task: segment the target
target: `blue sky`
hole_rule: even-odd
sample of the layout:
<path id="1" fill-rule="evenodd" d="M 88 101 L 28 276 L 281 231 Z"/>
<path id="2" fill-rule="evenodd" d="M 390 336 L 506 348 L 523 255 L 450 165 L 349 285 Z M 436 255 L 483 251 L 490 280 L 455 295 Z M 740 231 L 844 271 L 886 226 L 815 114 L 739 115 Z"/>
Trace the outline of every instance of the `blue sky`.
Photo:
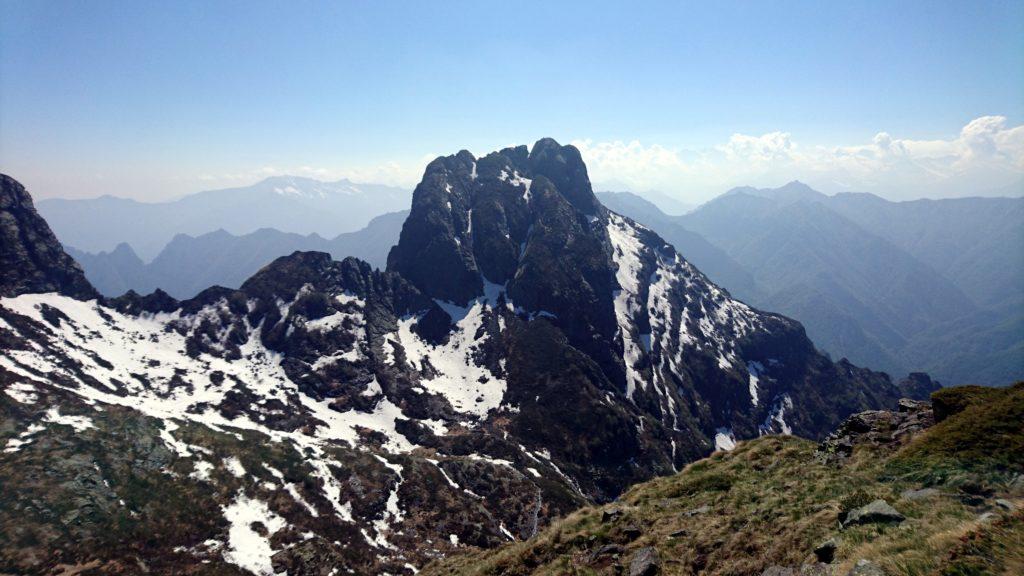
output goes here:
<path id="1" fill-rule="evenodd" d="M 207 188 L 246 184 L 267 174 L 287 172 L 414 185 L 427 158 L 465 148 L 477 153 L 546 136 L 581 146 L 596 183 L 619 188 L 658 189 L 696 202 L 735 184 L 776 185 L 797 177 L 828 191 L 862 188 L 895 198 L 986 193 L 1022 182 L 1024 166 L 1024 2 L 495 3 L 491 2 L 2 2 L 0 22 L 0 169 L 23 181 L 37 197 L 110 194 L 155 200 Z"/>

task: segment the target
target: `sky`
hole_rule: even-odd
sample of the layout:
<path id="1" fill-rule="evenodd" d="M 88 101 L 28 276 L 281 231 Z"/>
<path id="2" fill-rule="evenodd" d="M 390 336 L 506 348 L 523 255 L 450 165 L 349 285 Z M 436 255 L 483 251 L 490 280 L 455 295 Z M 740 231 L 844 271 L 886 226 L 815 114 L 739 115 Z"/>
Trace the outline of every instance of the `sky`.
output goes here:
<path id="1" fill-rule="evenodd" d="M 597 189 L 656 190 L 685 202 L 701 202 L 736 185 L 776 186 L 798 178 L 825 192 L 868 191 L 896 200 L 930 197 L 1024 194 L 1024 2 L 448 2 L 175 2 L 131 1 L 65 2 L 0 0 L 0 170 L 22 181 L 36 198 L 112 195 L 155 201 L 208 189 L 246 185 L 270 175 L 286 174 L 414 186 L 430 158 L 467 149 L 478 154 L 548 136 L 580 148 Z"/>

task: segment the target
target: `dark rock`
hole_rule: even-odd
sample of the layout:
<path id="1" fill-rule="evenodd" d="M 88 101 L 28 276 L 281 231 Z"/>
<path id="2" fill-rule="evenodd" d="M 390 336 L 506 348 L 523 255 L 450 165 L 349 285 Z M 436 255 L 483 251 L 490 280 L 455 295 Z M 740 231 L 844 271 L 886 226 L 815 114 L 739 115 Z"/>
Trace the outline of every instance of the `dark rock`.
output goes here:
<path id="1" fill-rule="evenodd" d="M 859 508 L 852 510 L 847 516 L 844 522 L 844 527 L 866 524 L 879 523 L 899 523 L 906 519 L 904 516 L 883 500 L 879 499 Z"/>
<path id="2" fill-rule="evenodd" d="M 629 541 L 635 540 L 641 536 L 644 532 L 638 526 L 634 525 L 630 525 L 622 528 L 621 532 L 625 538 Z"/>
<path id="3" fill-rule="evenodd" d="M 830 538 L 818 545 L 813 551 L 818 561 L 829 565 L 834 559 L 836 550 L 838 546 L 837 542 L 834 538 Z"/>
<path id="4" fill-rule="evenodd" d="M 607 523 L 616 520 L 622 516 L 623 512 L 621 509 L 615 508 L 603 510 L 602 512 L 601 519 L 601 523 Z"/>
<path id="5" fill-rule="evenodd" d="M 120 312 L 132 315 L 138 315 L 144 312 L 153 314 L 160 313 L 168 313 L 177 309 L 181 305 L 178 301 L 162 290 L 158 289 L 148 295 L 142 296 L 130 290 L 123 295 L 116 298 L 107 299 L 107 303 Z"/>
<path id="6" fill-rule="evenodd" d="M 67 254 L 43 218 L 38 214 L 28 193 L 21 184 L 9 176 L 0 174 L 0 296 L 11 297 L 27 293 L 56 292 L 82 300 L 97 298 L 99 294 L 86 279 L 81 267 Z"/>
<path id="7" fill-rule="evenodd" d="M 975 494 L 961 494 L 958 499 L 964 504 L 968 506 L 975 506 L 975 507 L 984 505 L 986 500 L 984 496 Z"/>
<path id="8" fill-rule="evenodd" d="M 866 445 L 894 449 L 906 443 L 915 435 L 932 426 L 935 423 L 931 406 L 927 403 L 902 398 L 898 403 L 898 411 L 876 410 L 866 411 L 852 415 L 822 441 L 815 454 L 818 460 L 826 463 L 841 464 L 852 454 L 856 445 Z"/>
<path id="9" fill-rule="evenodd" d="M 657 550 L 652 547 L 645 547 L 635 551 L 630 560 L 628 572 L 629 576 L 654 576 L 660 573 L 661 563 Z"/>
<path id="10" fill-rule="evenodd" d="M 908 399 L 924 401 L 928 401 L 932 393 L 941 388 L 941 384 L 932 380 L 930 376 L 924 373 L 914 372 L 898 383 L 901 394 Z"/>
<path id="11" fill-rule="evenodd" d="M 588 563 L 592 564 L 599 561 L 601 559 L 607 557 L 618 557 L 624 550 L 622 546 L 617 544 L 607 544 L 601 546 L 590 553 Z"/>

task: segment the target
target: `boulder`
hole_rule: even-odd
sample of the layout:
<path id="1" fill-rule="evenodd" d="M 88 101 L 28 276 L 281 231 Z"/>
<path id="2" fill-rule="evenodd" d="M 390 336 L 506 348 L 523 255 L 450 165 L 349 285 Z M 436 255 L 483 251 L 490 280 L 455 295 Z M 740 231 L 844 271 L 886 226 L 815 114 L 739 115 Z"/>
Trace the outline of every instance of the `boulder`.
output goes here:
<path id="1" fill-rule="evenodd" d="M 632 556 L 629 565 L 629 576 L 654 576 L 660 573 L 661 562 L 657 550 L 652 547 L 644 547 L 636 551 Z"/>
<path id="2" fill-rule="evenodd" d="M 925 488 L 921 489 L 914 489 L 906 490 L 901 493 L 901 499 L 911 501 L 922 500 L 938 496 L 942 493 L 934 488 Z"/>
<path id="3" fill-rule="evenodd" d="M 685 516 L 690 517 L 705 514 L 711 511 L 710 506 L 706 505 L 699 506 L 701 507 L 688 510 L 684 513 Z"/>
<path id="4" fill-rule="evenodd" d="M 638 538 L 642 535 L 643 531 L 638 526 L 634 525 L 629 525 L 622 528 L 621 531 L 623 535 L 626 539 L 630 541 L 634 540 Z"/>
<path id="5" fill-rule="evenodd" d="M 852 510 L 847 516 L 844 523 L 844 527 L 856 525 L 879 523 L 900 523 L 906 518 L 884 500 L 879 499 L 859 508 Z"/>
<path id="6" fill-rule="evenodd" d="M 1013 512 L 1017 509 L 1017 505 L 1013 502 L 1009 500 L 1005 499 L 996 499 L 995 504 L 997 507 L 1009 512 Z"/>
<path id="7" fill-rule="evenodd" d="M 833 538 L 829 538 L 829 539 L 821 543 L 814 549 L 814 553 L 819 562 L 830 564 L 834 559 L 837 546 L 837 541 Z"/>
<path id="8" fill-rule="evenodd" d="M 601 522 L 604 523 L 612 522 L 622 516 L 623 513 L 621 509 L 614 508 L 612 509 L 608 509 L 603 511 L 601 517 Z"/>
<path id="9" fill-rule="evenodd" d="M 605 557 L 613 557 L 617 558 L 623 551 L 623 547 L 617 544 L 606 544 L 591 552 L 589 558 L 589 563 L 593 564 L 594 563 Z"/>

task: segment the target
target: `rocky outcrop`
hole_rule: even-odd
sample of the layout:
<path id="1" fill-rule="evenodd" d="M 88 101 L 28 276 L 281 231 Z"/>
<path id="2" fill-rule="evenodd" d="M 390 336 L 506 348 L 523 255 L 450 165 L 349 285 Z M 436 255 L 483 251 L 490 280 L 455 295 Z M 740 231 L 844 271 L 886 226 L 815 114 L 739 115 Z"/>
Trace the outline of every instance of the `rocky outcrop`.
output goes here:
<path id="1" fill-rule="evenodd" d="M 857 413 L 849 417 L 833 432 L 828 435 L 819 446 L 817 453 L 818 458 L 826 462 L 841 464 L 852 455 L 856 445 L 868 445 L 890 449 L 894 449 L 907 443 L 913 436 L 935 424 L 931 403 L 901 398 L 896 411 L 884 410 L 874 410 Z"/>
<path id="2" fill-rule="evenodd" d="M 571 470 L 587 472 L 602 499 L 626 486 L 615 479 L 668 472 L 713 448 L 766 433 L 781 432 L 817 437 L 836 426 L 846 414 L 871 406 L 893 406 L 900 392 L 887 376 L 859 368 L 847 362 L 832 363 L 816 351 L 797 322 L 749 308 L 712 283 L 655 233 L 600 206 L 577 149 L 543 138 L 530 149 L 520 145 L 477 158 L 465 151 L 431 162 L 413 196 L 413 206 L 398 243 L 390 252 L 388 270 L 401 275 L 428 297 L 463 308 L 484 300 L 503 302 L 513 315 L 500 312 L 511 329 L 490 336 L 508 362 L 506 400 L 520 409 L 509 425 L 539 445 L 555 444 Z M 626 469 L 619 464 L 638 451 L 646 455 Z M 561 399 L 556 403 L 541 401 L 548 396 Z"/>
<path id="3" fill-rule="evenodd" d="M 635 551 L 630 560 L 628 572 L 629 576 L 655 576 L 660 573 L 661 562 L 657 550 L 652 547 L 645 547 Z"/>
<path id="4" fill-rule="evenodd" d="M 879 499 L 859 508 L 850 511 L 843 522 L 843 527 L 866 524 L 889 523 L 897 523 L 901 522 L 905 519 L 904 515 L 899 512 L 884 500 Z"/>
<path id="5" fill-rule="evenodd" d="M 905 378 L 898 383 L 901 395 L 906 398 L 925 401 L 929 399 L 932 393 L 940 389 L 942 384 L 935 381 L 927 374 L 919 372 L 912 372 Z"/>
<path id="6" fill-rule="evenodd" d="M 56 292 L 79 299 L 97 298 L 98 294 L 85 277 L 81 268 L 64 250 L 43 218 L 37 213 L 30 195 L 21 184 L 9 176 L 0 174 L 0 295 L 9 297 L 27 293 Z"/>

